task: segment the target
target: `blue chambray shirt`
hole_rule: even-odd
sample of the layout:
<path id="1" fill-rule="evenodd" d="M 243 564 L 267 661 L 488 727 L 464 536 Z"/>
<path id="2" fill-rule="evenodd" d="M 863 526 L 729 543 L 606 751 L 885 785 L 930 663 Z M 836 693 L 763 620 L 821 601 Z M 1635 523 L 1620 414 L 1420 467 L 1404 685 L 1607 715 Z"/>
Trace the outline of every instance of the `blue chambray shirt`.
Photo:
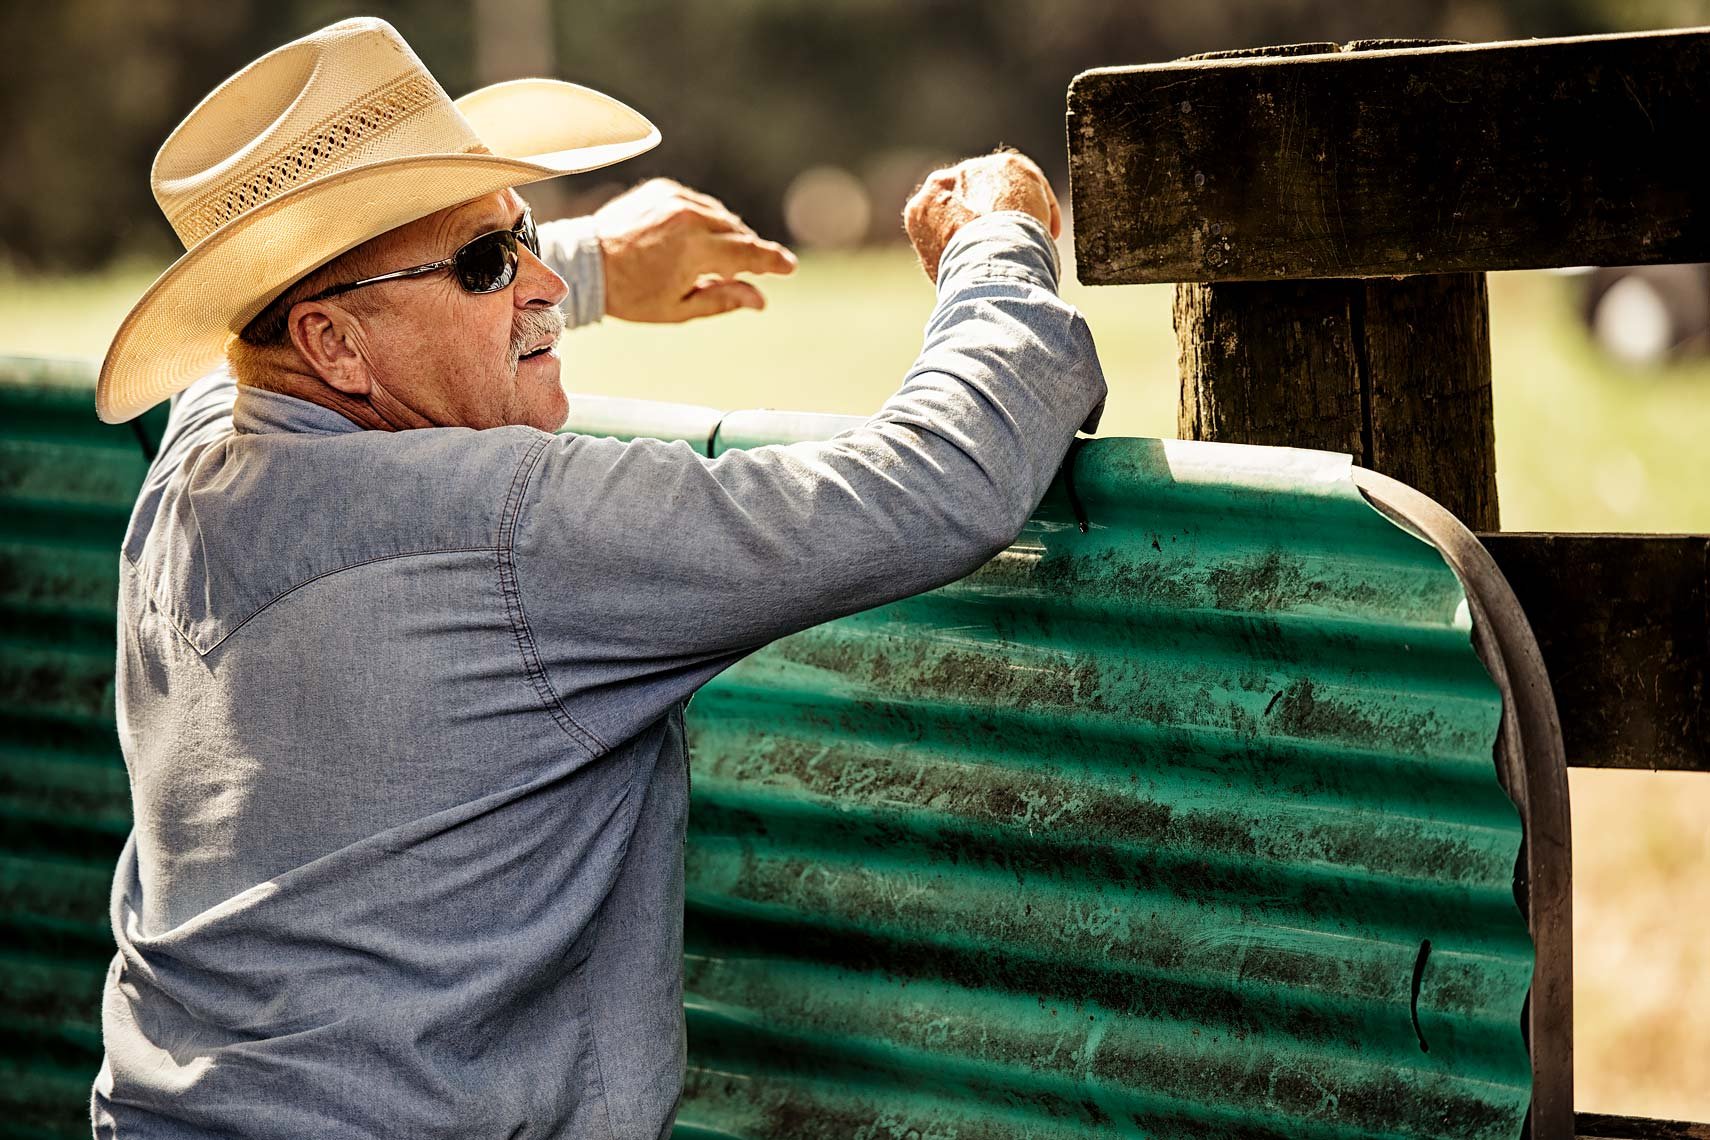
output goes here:
<path id="1" fill-rule="evenodd" d="M 1056 295 L 1056 253 L 1042 226 L 1022 214 L 996 214 L 965 225 L 946 252 L 922 351 L 900 390 L 868 422 L 829 441 L 733 452 L 709 461 L 686 445 L 550 434 L 526 427 L 369 432 L 321 406 L 207 377 L 180 397 L 123 541 L 118 619 L 117 716 L 136 817 L 113 884 L 111 916 L 118 947 L 104 989 L 105 1062 L 92 1091 L 95 1133 L 115 1137 L 654 1137 L 669 1132 L 684 1073 L 681 958 L 687 770 L 683 706 L 696 689 L 744 654 L 792 631 L 953 581 L 1007 546 L 1044 493 L 1074 434 L 1101 406 L 1105 385 L 1085 321 Z M 549 259 L 569 281 L 572 322 L 594 320 L 604 306 L 597 248 L 584 224 L 544 227 Z"/>

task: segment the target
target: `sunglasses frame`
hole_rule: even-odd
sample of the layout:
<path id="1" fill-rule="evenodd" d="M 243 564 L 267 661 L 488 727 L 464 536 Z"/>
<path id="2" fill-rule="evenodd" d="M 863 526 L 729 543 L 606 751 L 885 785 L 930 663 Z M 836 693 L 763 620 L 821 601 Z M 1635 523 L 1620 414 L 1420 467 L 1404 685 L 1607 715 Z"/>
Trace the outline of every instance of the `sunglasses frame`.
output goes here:
<path id="1" fill-rule="evenodd" d="M 529 209 L 525 207 L 522 217 L 513 227 L 483 232 L 463 244 L 447 258 L 330 287 L 304 299 L 302 303 L 321 300 L 374 284 L 423 276 L 446 269 L 452 269 L 459 286 L 466 292 L 478 295 L 502 291 L 514 282 L 520 257 L 517 250 L 519 243 L 538 258 L 540 254 L 538 234 Z M 503 243 L 509 266 L 500 281 L 488 289 L 472 289 L 456 269 L 456 263 L 473 245 L 496 237 Z"/>

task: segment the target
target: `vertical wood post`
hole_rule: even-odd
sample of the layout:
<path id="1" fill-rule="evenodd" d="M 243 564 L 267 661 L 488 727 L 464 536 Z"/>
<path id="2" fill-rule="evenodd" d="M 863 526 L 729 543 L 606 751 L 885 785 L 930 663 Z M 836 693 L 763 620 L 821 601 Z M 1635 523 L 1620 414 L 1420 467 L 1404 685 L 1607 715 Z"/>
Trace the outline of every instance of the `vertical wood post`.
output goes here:
<path id="1" fill-rule="evenodd" d="M 1447 273 L 1398 278 L 1177 284 L 1174 311 L 1180 375 L 1178 434 L 1187 439 L 1317 448 L 1351 453 L 1358 464 L 1412 485 L 1442 504 L 1475 531 L 1498 531 L 1488 300 L 1484 273 Z M 1442 41 L 1369 41 L 1348 48 L 1415 46 Z M 1225 236 L 1212 229 L 1206 257 L 1216 259 Z M 1239 52 L 1243 55 L 1300 53 L 1299 46 Z"/>
<path id="2" fill-rule="evenodd" d="M 1174 311 L 1181 383 L 1177 430 L 1182 438 L 1347 451 L 1361 465 L 1414 486 L 1442 504 L 1475 531 L 1498 531 L 1488 305 L 1484 274 L 1456 273 L 1393 279 L 1178 284 Z"/>

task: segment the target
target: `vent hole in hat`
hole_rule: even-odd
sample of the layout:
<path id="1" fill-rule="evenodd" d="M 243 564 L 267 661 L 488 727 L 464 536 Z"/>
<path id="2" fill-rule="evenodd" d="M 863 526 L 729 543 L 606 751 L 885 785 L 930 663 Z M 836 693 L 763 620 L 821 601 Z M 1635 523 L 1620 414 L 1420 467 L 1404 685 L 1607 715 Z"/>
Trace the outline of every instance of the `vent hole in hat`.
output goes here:
<path id="1" fill-rule="evenodd" d="M 188 208 L 174 223 L 190 246 L 247 209 L 258 206 L 287 189 L 317 174 L 318 168 L 353 147 L 362 145 L 372 133 L 392 126 L 427 107 L 444 102 L 444 93 L 430 77 L 412 74 L 376 90 L 350 108 L 296 135 L 296 142 L 282 147 L 263 159 L 240 180 L 210 194 Z"/>

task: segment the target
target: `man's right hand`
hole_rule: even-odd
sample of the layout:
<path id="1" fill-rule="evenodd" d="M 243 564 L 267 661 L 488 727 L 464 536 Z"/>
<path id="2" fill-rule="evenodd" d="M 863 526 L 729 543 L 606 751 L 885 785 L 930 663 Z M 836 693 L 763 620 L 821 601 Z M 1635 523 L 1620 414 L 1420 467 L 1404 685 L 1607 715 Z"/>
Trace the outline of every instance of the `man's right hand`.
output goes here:
<path id="1" fill-rule="evenodd" d="M 1002 211 L 1023 211 L 1045 224 L 1054 239 L 1060 236 L 1062 224 L 1059 205 L 1046 177 L 1035 162 L 1016 151 L 1004 151 L 967 160 L 929 175 L 904 208 L 904 226 L 929 278 L 936 282 L 942 254 L 959 228 L 976 217 Z"/>
<path id="2" fill-rule="evenodd" d="M 604 262 L 607 315 L 631 321 L 673 323 L 743 308 L 762 309 L 766 303 L 758 287 L 736 274 L 789 274 L 796 268 L 796 256 L 780 244 L 761 238 L 719 200 L 667 179 L 654 178 L 610 201 L 592 215 Z"/>

